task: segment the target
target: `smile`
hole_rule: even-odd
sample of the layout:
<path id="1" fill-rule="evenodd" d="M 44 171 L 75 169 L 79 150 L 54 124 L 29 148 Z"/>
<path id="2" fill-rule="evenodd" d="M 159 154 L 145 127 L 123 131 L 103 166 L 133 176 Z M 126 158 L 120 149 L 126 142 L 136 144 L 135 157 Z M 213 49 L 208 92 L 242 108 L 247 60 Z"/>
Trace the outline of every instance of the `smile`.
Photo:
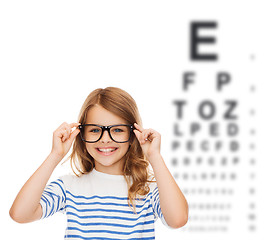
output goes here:
<path id="1" fill-rule="evenodd" d="M 116 150 L 118 148 L 97 148 L 98 151 L 103 152 L 112 152 Z"/>
<path id="2" fill-rule="evenodd" d="M 110 155 L 118 149 L 119 148 L 96 148 L 97 151 L 101 154 L 106 155 Z"/>

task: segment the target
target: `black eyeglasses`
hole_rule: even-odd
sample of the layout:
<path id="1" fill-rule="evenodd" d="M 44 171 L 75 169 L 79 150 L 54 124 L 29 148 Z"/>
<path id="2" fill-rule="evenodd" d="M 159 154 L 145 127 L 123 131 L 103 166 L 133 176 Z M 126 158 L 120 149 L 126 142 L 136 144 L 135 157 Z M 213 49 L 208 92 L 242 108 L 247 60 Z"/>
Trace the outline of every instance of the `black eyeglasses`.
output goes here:
<path id="1" fill-rule="evenodd" d="M 109 125 L 111 126 L 103 126 L 95 124 L 83 124 L 78 126 L 80 130 L 81 139 L 86 142 L 90 143 L 94 143 L 100 140 L 101 139 L 103 135 L 105 130 L 109 133 L 110 138 L 115 142 L 120 143 L 124 143 L 129 141 L 131 137 L 132 133 L 134 129 L 133 125 L 127 124 Z"/>

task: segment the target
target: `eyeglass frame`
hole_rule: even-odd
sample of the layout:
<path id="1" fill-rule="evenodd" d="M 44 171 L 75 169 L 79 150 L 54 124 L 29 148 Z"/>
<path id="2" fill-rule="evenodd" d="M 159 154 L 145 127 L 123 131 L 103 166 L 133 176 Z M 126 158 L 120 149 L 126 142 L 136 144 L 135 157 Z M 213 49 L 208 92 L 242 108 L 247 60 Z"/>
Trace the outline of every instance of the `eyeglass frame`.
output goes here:
<path id="1" fill-rule="evenodd" d="M 104 131 L 107 131 L 109 135 L 109 136 L 112 140 L 113 141 L 119 143 L 125 143 L 130 141 L 132 134 L 132 133 L 135 128 L 133 125 L 129 124 L 117 124 L 113 125 L 105 126 L 94 124 L 82 124 L 78 126 L 78 128 L 80 131 L 80 136 L 82 140 L 83 141 L 89 143 L 95 143 L 99 141 L 102 137 L 104 133 Z M 129 138 L 127 141 L 118 142 L 120 141 L 115 141 L 111 135 L 110 130 L 113 126 L 114 127 L 117 126 L 126 126 L 130 127 L 130 131 Z M 88 141 L 83 138 L 82 133 L 82 129 L 83 131 L 85 126 L 96 126 L 101 128 L 102 130 L 101 134 L 98 140 L 94 141 Z"/>

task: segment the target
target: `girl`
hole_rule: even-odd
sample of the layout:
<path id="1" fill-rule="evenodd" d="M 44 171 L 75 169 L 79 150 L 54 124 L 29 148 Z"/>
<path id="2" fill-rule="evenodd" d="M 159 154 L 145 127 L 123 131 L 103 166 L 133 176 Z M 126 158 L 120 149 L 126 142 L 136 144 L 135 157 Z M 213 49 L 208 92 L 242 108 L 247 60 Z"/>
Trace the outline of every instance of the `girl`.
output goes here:
<path id="1" fill-rule="evenodd" d="M 24 223 L 46 218 L 57 212 L 66 212 L 67 218 L 67 226 L 64 239 L 154 239 L 154 223 L 158 217 L 167 227 L 176 228 L 184 226 L 188 218 L 188 205 L 184 196 L 169 171 L 160 153 L 161 135 L 153 129 L 142 129 L 141 121 L 135 101 L 129 94 L 119 88 L 109 87 L 104 89 L 96 89 L 86 98 L 79 115 L 78 123 L 62 123 L 53 134 L 53 142 L 51 152 L 46 159 L 20 190 L 10 210 L 10 217 L 17 222 Z M 68 152 L 74 140 L 73 148 L 70 158 L 72 170 L 76 174 L 66 175 L 61 177 L 45 186 L 55 168 Z M 154 173 L 149 172 L 150 163 Z"/>

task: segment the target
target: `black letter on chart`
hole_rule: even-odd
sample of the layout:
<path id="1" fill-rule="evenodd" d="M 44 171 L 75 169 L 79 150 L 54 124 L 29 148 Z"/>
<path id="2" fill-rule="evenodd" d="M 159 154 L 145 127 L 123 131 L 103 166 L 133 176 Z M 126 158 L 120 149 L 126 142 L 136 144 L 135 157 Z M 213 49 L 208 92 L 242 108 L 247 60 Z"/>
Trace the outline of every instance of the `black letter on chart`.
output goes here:
<path id="1" fill-rule="evenodd" d="M 199 114 L 203 119 L 207 120 L 213 118 L 216 112 L 216 110 L 215 106 L 213 102 L 209 100 L 205 100 L 207 101 L 203 101 L 199 106 Z M 204 108 L 205 110 L 208 106 L 209 108 L 209 113 L 205 113 Z"/>
<path id="2" fill-rule="evenodd" d="M 192 76 L 193 78 L 195 74 L 195 72 L 186 72 L 185 74 L 184 72 L 183 79 L 183 88 L 184 90 L 188 90 L 188 87 L 189 85 L 194 83 Z"/>
<path id="3" fill-rule="evenodd" d="M 231 79 L 230 74 L 229 74 L 225 72 L 220 72 L 219 74 L 218 72 L 217 83 L 217 90 L 220 91 L 221 91 L 222 87 L 230 82 Z"/>
<path id="4" fill-rule="evenodd" d="M 201 60 L 212 61 L 216 61 L 217 59 L 218 58 L 216 54 L 202 54 L 198 53 L 198 50 L 199 44 L 203 43 L 206 44 L 212 44 L 216 42 L 216 39 L 213 37 L 200 37 L 198 34 L 198 30 L 201 28 L 216 28 L 217 24 L 216 22 L 191 22 L 191 39 L 190 56 L 191 60 Z"/>
<path id="5" fill-rule="evenodd" d="M 225 119 L 236 119 L 237 117 L 236 115 L 232 115 L 232 111 L 234 110 L 237 105 L 237 102 L 235 101 L 225 101 L 226 104 L 230 106 L 229 107 L 225 113 L 224 116 Z"/>
<path id="6" fill-rule="evenodd" d="M 182 119 L 183 113 L 183 107 L 186 103 L 186 101 L 182 100 L 175 100 L 173 103 L 176 105 L 177 109 L 177 117 L 178 119 Z"/>

